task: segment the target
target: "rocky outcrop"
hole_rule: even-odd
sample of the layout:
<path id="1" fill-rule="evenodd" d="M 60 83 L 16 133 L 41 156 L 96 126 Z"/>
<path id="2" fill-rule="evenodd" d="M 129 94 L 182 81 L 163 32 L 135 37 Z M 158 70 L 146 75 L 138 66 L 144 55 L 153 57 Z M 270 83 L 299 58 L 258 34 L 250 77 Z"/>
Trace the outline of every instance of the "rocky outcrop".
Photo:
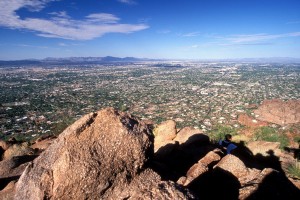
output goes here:
<path id="1" fill-rule="evenodd" d="M 253 128 L 264 126 L 266 126 L 269 124 L 266 122 L 262 121 L 252 118 L 246 114 L 240 114 L 238 117 L 238 122 L 242 125 Z"/>
<path id="2" fill-rule="evenodd" d="M 151 170 L 147 169 L 134 179 L 128 187 L 120 194 L 116 193 L 109 199 L 133 199 L 131 200 L 139 199 L 143 199 L 147 200 L 158 199 L 162 200 L 169 199 L 198 199 L 194 195 L 190 193 L 188 189 L 180 186 L 171 181 L 161 181 L 160 176 Z"/>
<path id="3" fill-rule="evenodd" d="M 253 112 L 257 115 L 257 119 L 268 122 L 273 123 L 280 125 L 286 125 L 291 124 L 300 123 L 300 100 L 294 100 L 284 101 L 279 99 L 276 99 L 272 100 L 266 100 L 260 105 L 258 109 Z"/>
<path id="4" fill-rule="evenodd" d="M 218 199 L 226 197 L 226 199 L 274 199 L 297 199 L 300 193 L 300 190 L 293 185 L 286 177 L 283 173 L 271 168 L 263 168 L 262 170 L 248 167 L 237 157 L 231 154 L 224 157 L 212 167 L 206 168 L 201 165 L 201 167 L 196 168 L 197 165 L 192 166 L 188 172 L 194 172 L 191 177 L 194 179 L 186 186 L 191 190 L 195 191 L 197 195 L 203 199 Z M 180 178 L 178 182 L 186 181 L 184 178 Z M 210 157 L 207 155 L 214 155 L 210 152 L 204 157 Z"/>
<path id="5" fill-rule="evenodd" d="M 196 142 L 203 143 L 208 143 L 208 137 L 204 136 L 202 131 L 201 130 L 190 127 L 184 127 L 179 131 L 174 139 L 174 141 L 176 141 L 181 145 L 189 145 Z"/>
<path id="6" fill-rule="evenodd" d="M 9 148 L 10 144 L 5 141 L 1 140 L 0 141 L 0 147 L 5 151 Z"/>
<path id="7" fill-rule="evenodd" d="M 15 191 L 14 193 L 15 185 L 16 181 L 11 181 L 11 183 L 10 181 L 8 185 L 7 183 L 7 185 L 4 189 L 0 191 L 0 199 L 3 200 L 13 200 L 14 198 Z"/>
<path id="8" fill-rule="evenodd" d="M 69 127 L 37 158 L 28 166 L 17 183 L 15 199 L 137 199 L 141 198 L 146 199 L 187 199 L 193 196 L 186 191 L 178 189 L 180 187 L 174 183 L 170 182 L 161 181 L 159 175 L 146 167 L 147 162 L 153 153 L 153 135 L 147 126 L 137 119 L 127 114 L 118 112 L 111 108 L 107 108 L 95 113 L 86 115 Z"/>
<path id="9" fill-rule="evenodd" d="M 3 156 L 3 160 L 9 159 L 14 157 L 16 156 L 33 155 L 35 154 L 34 150 L 31 148 L 30 148 L 28 143 L 26 142 L 25 142 L 21 144 L 14 144 L 11 146 L 4 152 Z"/>
<path id="10" fill-rule="evenodd" d="M 41 152 L 48 148 L 56 138 L 57 137 L 52 136 L 52 137 L 50 136 L 48 137 L 42 137 L 36 140 L 30 147 L 31 148 L 37 151 L 37 152 Z"/>
<path id="11" fill-rule="evenodd" d="M 157 126 L 154 130 L 154 136 L 155 134 L 154 143 L 154 150 L 156 159 L 162 160 L 166 159 L 175 159 L 179 153 L 181 156 L 188 155 L 188 157 L 195 157 L 194 159 L 198 160 L 199 155 L 199 151 L 203 151 L 203 146 L 209 144 L 209 137 L 202 132 L 201 130 L 190 127 L 185 127 L 181 129 L 177 133 L 176 127 L 176 123 L 172 119 L 167 121 L 163 122 Z"/>
<path id="12" fill-rule="evenodd" d="M 280 143 L 279 142 L 275 142 L 259 141 L 252 141 L 248 143 L 247 146 L 252 153 L 253 155 L 270 156 L 275 156 L 280 157 L 281 155 L 281 150 L 279 149 L 280 145 Z"/>
<path id="13" fill-rule="evenodd" d="M 30 161 L 34 160 L 37 156 L 38 155 L 33 155 L 34 153 L 33 149 L 29 148 L 27 143 L 22 143 L 15 141 L 17 140 L 12 139 L 11 141 L 6 142 L 2 141 L 1 144 L 4 148 L 6 150 L 4 150 L 0 147 L 3 151 L 3 155 L 2 156 L 3 160 L 0 163 L 0 199 L 13 199 L 14 193 L 14 188 L 15 184 L 14 184 L 19 178 L 23 172 Z"/>
<path id="14" fill-rule="evenodd" d="M 248 168 L 245 165 L 240 159 L 233 155 L 229 154 L 222 158 L 222 160 L 213 168 L 218 168 L 225 171 L 229 172 L 235 176 L 238 179 L 247 175 L 249 171 L 248 172 Z"/>
<path id="15" fill-rule="evenodd" d="M 30 155 L 26 156 L 16 156 L 6 160 L 1 161 L 0 164 L 0 178 L 6 178 L 17 177 L 21 175 L 25 169 L 28 163 L 36 158 L 37 157 L 33 155 Z"/>
<path id="16" fill-rule="evenodd" d="M 209 166 L 212 164 L 214 164 L 221 159 L 220 153 L 221 154 L 222 154 L 221 150 L 216 149 L 213 151 L 211 151 L 208 153 L 195 164 L 187 171 L 186 176 L 187 177 L 182 177 L 176 182 L 182 185 L 186 186 L 194 180 L 200 176 L 204 173 L 208 171 Z"/>
<path id="17" fill-rule="evenodd" d="M 209 137 L 197 129 L 186 127 L 177 132 L 175 122 L 170 120 L 159 125 L 154 129 L 155 139 L 152 130 L 153 124 L 148 124 L 128 114 L 116 111 L 110 107 L 97 112 L 88 114 L 69 127 L 57 138 L 48 137 L 39 139 L 31 145 L 15 141 L 0 143 L 1 150 L 6 154 L 5 159 L 0 162 L 0 199 L 157 199 L 199 199 L 220 199 L 225 197 L 229 199 L 298 199 L 300 190 L 295 186 L 296 184 L 285 176 L 285 168 L 294 162 L 294 158 L 279 149 L 279 143 L 257 141 L 238 144 L 237 152 L 225 156 L 217 144 L 210 142 Z M 154 153 L 155 144 L 157 149 Z"/>
<path id="18" fill-rule="evenodd" d="M 168 120 L 163 122 L 156 127 L 153 132 L 155 136 L 154 145 L 154 152 L 156 152 L 162 147 L 167 145 L 168 144 L 174 144 L 176 143 L 172 140 L 176 137 L 177 130 L 176 129 L 176 122 L 172 120 Z"/>

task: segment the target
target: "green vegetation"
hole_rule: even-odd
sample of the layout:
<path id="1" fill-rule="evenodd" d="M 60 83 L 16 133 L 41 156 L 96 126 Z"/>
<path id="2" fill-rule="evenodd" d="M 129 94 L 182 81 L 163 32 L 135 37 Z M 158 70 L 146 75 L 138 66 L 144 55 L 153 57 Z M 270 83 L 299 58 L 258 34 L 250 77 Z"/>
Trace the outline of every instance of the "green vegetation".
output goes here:
<path id="1" fill-rule="evenodd" d="M 300 162 L 298 161 L 294 162 L 296 163 L 290 165 L 287 170 L 289 175 L 293 177 L 295 177 L 300 179 Z"/>
<path id="2" fill-rule="evenodd" d="M 224 139 L 226 134 L 231 134 L 233 136 L 237 134 L 237 130 L 236 129 L 229 126 L 219 125 L 218 125 L 214 127 L 213 128 L 209 133 L 209 136 L 212 142 L 213 141 L 217 141 L 221 139 Z"/>
<path id="3" fill-rule="evenodd" d="M 26 134 L 18 134 L 13 137 L 17 140 L 15 141 L 22 142 L 29 142 L 31 138 Z"/>
<path id="4" fill-rule="evenodd" d="M 280 144 L 280 149 L 282 149 L 287 146 L 289 145 L 289 140 L 287 136 L 282 132 L 280 132 L 276 129 L 271 127 L 264 126 L 257 129 L 254 135 L 254 139 L 256 140 L 260 140 L 272 142 L 279 142 Z"/>
<path id="5" fill-rule="evenodd" d="M 69 117 L 64 117 L 60 122 L 53 124 L 52 131 L 55 134 L 53 135 L 58 135 L 62 132 L 70 125 L 76 121 L 73 118 Z"/>

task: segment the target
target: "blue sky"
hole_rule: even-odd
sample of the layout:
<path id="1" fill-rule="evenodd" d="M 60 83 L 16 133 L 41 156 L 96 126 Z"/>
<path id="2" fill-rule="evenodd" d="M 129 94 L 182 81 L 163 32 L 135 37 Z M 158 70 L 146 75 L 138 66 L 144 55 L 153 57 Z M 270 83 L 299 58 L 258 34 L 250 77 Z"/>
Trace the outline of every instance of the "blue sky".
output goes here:
<path id="1" fill-rule="evenodd" d="M 191 59 L 200 59 L 262 57 L 293 57 L 300 58 L 300 0 L 294 0 L 0 0 L 0 59 L 5 60 L 54 57 L 87 56 L 115 56 L 122 57 L 131 56 L 143 58 Z"/>

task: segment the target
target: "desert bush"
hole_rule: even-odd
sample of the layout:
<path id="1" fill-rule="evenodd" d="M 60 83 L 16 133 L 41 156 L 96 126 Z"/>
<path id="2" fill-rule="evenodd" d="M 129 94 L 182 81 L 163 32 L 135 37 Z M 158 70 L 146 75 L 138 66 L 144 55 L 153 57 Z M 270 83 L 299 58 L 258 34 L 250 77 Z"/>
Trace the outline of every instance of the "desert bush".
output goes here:
<path id="1" fill-rule="evenodd" d="M 280 144 L 280 148 L 282 149 L 287 146 L 289 145 L 289 140 L 287 136 L 282 132 L 277 132 L 279 131 L 275 128 L 265 126 L 258 128 L 255 132 L 254 136 L 254 140 L 259 140 L 273 142 L 279 142 Z"/>
<path id="2" fill-rule="evenodd" d="M 289 175 L 293 177 L 299 178 L 300 180 L 300 161 L 296 161 L 296 162 L 288 166 L 287 170 Z"/>
<path id="3" fill-rule="evenodd" d="M 214 127 L 209 133 L 210 140 L 213 142 L 219 141 L 220 139 L 224 139 L 226 134 L 231 134 L 233 136 L 237 134 L 237 130 L 236 129 L 229 126 L 226 126 L 218 125 Z"/>

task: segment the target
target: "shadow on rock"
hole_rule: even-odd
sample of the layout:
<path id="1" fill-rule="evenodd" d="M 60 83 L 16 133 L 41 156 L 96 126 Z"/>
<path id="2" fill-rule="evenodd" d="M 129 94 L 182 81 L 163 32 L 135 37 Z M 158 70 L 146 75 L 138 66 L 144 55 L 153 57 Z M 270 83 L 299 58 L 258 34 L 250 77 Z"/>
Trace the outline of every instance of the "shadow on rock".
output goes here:
<path id="1" fill-rule="evenodd" d="M 246 146 L 244 141 L 240 141 L 239 143 L 233 143 L 238 147 L 232 151 L 232 154 L 239 158 L 247 167 L 252 168 L 260 168 L 256 161 L 254 156 L 251 150 Z"/>
<path id="2" fill-rule="evenodd" d="M 291 183 L 284 174 L 281 173 L 276 171 L 272 171 L 271 173 L 266 176 L 263 180 L 263 182 L 259 184 L 258 189 L 253 192 L 247 199 L 248 200 L 271 199 L 285 199 L 294 200 L 299 199 L 300 195 L 300 190 Z"/>
<path id="3" fill-rule="evenodd" d="M 20 176 L 12 176 L 14 177 L 0 178 L 0 191 L 3 189 L 12 181 L 18 180 Z"/>
<path id="4" fill-rule="evenodd" d="M 296 159 L 300 160 L 300 146 L 299 144 L 299 148 L 294 148 L 284 147 L 284 150 L 289 153 L 292 152 L 295 159 Z"/>
<path id="5" fill-rule="evenodd" d="M 281 168 L 281 164 L 278 157 L 275 155 L 273 150 L 270 150 L 267 152 L 268 156 L 264 156 L 261 154 L 257 154 L 254 156 L 256 161 L 259 163 L 261 168 L 272 168 L 282 173 L 284 173 L 283 169 Z"/>
<path id="6" fill-rule="evenodd" d="M 19 178 L 25 169 L 28 163 L 36 158 L 38 156 L 32 155 L 26 155 L 24 156 L 16 156 L 11 158 L 7 160 L 4 160 L 0 162 L 0 190 L 4 188 L 10 182 Z"/>
<path id="7" fill-rule="evenodd" d="M 209 136 L 202 134 L 195 134 L 188 138 L 188 140 L 181 144 L 177 141 L 173 142 L 175 143 L 168 144 L 160 148 L 154 155 L 154 157 L 150 164 L 150 167 L 161 175 L 164 180 L 171 180 L 176 182 L 180 177 L 185 175 L 188 170 L 200 159 L 204 156 L 210 151 L 215 148 L 209 144 Z"/>
<path id="8" fill-rule="evenodd" d="M 217 167 L 214 170 L 206 172 L 200 176 L 188 185 L 188 188 L 195 192 L 195 194 L 203 199 L 229 199 L 231 200 L 238 199 L 239 193 L 239 189 L 241 186 L 238 180 L 234 175 L 227 171 Z"/>

